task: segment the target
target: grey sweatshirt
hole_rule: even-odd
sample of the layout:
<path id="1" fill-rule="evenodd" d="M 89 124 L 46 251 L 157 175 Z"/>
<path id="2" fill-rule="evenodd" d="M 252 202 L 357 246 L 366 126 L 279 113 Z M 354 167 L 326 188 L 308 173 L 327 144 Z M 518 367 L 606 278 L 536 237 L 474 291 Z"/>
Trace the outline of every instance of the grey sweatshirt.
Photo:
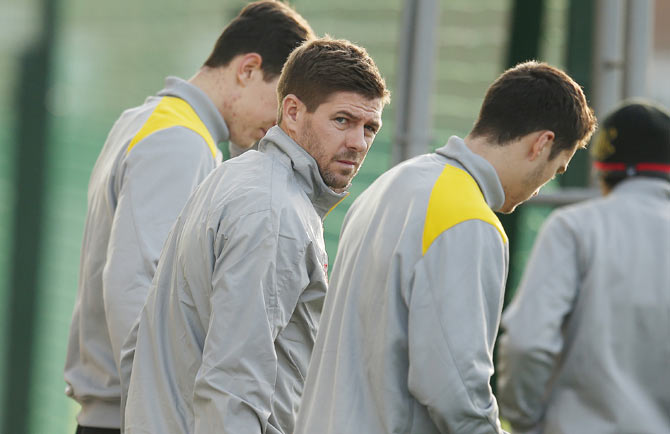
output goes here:
<path id="1" fill-rule="evenodd" d="M 117 429 L 120 425 L 120 390 L 118 369 L 121 346 L 144 303 L 162 246 L 172 225 L 191 192 L 220 161 L 221 155 L 215 144 L 228 138 L 228 130 L 216 107 L 200 89 L 176 77 L 169 77 L 163 90 L 140 106 L 124 112 L 111 130 L 91 174 L 88 192 L 88 209 L 81 253 L 79 284 L 70 331 L 65 370 L 66 393 L 82 405 L 77 419 L 80 425 Z"/>
<path id="2" fill-rule="evenodd" d="M 557 210 L 549 218 L 538 236 L 518 294 L 503 316 L 503 333 L 500 343 L 500 365 L 499 388 L 502 416 L 510 421 L 515 431 L 521 433 L 583 433 L 616 434 L 628 433 L 665 434 L 670 433 L 670 338 L 670 182 L 649 178 L 632 178 L 619 184 L 608 196 Z"/>
<path id="3" fill-rule="evenodd" d="M 496 401 L 488 384 L 493 371 L 492 353 L 498 327 L 508 263 L 507 238 L 493 210 L 503 205 L 504 193 L 494 168 L 483 158 L 471 152 L 460 138 L 451 137 L 446 145 L 434 153 L 420 156 L 398 165 L 381 176 L 354 202 L 345 219 L 320 327 L 295 430 L 296 434 L 404 433 L 409 434 L 452 433 L 501 433 Z"/>
<path id="4" fill-rule="evenodd" d="M 324 245 L 322 219 L 347 194 L 336 194 L 323 182 L 315 160 L 278 127 L 272 127 L 259 145 L 259 151 L 252 150 L 224 163 L 207 178 L 190 198 L 165 245 L 147 302 L 141 313 L 137 328 L 130 336 L 125 354 L 134 346 L 134 357 L 124 357 L 124 363 L 133 362 L 125 414 L 126 434 L 173 433 L 292 433 L 327 285 L 327 257 Z"/>

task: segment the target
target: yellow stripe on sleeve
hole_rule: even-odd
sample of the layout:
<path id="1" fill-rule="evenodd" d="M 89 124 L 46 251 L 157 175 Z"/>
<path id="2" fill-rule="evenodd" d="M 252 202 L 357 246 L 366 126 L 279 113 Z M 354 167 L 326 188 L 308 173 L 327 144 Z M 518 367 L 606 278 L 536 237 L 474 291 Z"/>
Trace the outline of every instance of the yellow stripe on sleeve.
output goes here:
<path id="1" fill-rule="evenodd" d="M 216 145 L 209 131 L 193 109 L 187 102 L 180 98 L 165 96 L 161 100 L 145 123 L 131 141 L 128 146 L 126 153 L 129 153 L 135 145 L 143 139 L 155 132 L 175 126 L 180 126 L 188 128 L 200 135 L 206 142 L 213 156 L 216 157 L 217 151 Z"/>
<path id="2" fill-rule="evenodd" d="M 422 247 L 422 255 L 426 253 L 433 241 L 448 229 L 462 222 L 469 220 L 481 220 L 494 226 L 500 234 L 504 243 L 508 242 L 504 228 L 495 214 L 488 206 L 481 191 L 472 176 L 463 170 L 452 166 L 446 165 L 433 187 L 430 197 L 424 224 Z"/>

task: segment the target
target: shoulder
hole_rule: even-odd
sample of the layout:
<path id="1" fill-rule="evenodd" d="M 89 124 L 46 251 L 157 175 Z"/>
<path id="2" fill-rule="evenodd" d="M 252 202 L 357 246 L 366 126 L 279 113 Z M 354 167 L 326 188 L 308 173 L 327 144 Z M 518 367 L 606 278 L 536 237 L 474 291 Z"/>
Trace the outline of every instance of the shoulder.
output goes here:
<path id="1" fill-rule="evenodd" d="M 279 187 L 275 181 L 277 176 L 274 162 L 264 154 L 254 150 L 250 150 L 239 156 L 228 160 L 222 163 L 216 170 L 220 175 L 222 184 L 221 188 L 234 194 L 242 200 L 251 201 L 261 201 L 267 204 L 272 193 L 272 190 Z"/>
<path id="2" fill-rule="evenodd" d="M 452 226 L 438 234 L 426 248 L 424 252 L 424 256 L 428 256 L 430 251 L 438 251 L 446 249 L 453 252 L 459 252 L 463 259 L 472 260 L 476 257 L 493 255 L 495 257 L 503 257 L 507 250 L 507 244 L 503 239 L 495 226 L 487 222 L 477 219 L 469 219 Z"/>
<path id="3" fill-rule="evenodd" d="M 478 186 L 474 180 L 466 171 L 446 164 L 432 187 L 428 203 L 424 225 L 423 238 L 423 252 L 425 253 L 432 242 L 444 232 L 464 222 L 473 221 L 479 221 L 478 225 L 489 226 L 495 230 L 502 241 L 507 244 L 507 237 L 501 223 L 495 214 L 488 206 Z"/>
<path id="4" fill-rule="evenodd" d="M 595 222 L 600 221 L 602 215 L 607 215 L 611 207 L 617 205 L 613 203 L 612 197 L 606 196 L 583 201 L 568 205 L 555 209 L 548 217 L 542 226 L 545 231 L 552 230 L 571 230 L 576 231 L 587 226 L 591 226 Z"/>
<path id="5" fill-rule="evenodd" d="M 301 208 L 308 199 L 294 187 L 295 181 L 291 182 L 289 170 L 279 162 L 264 153 L 251 150 L 237 157 L 226 161 L 214 170 L 206 182 L 205 188 L 211 189 L 211 193 L 214 201 L 213 206 L 219 208 L 227 213 L 233 213 L 237 215 L 245 215 L 266 210 L 277 216 L 283 213 L 294 215 L 300 211 L 293 208 Z"/>
<path id="6" fill-rule="evenodd" d="M 433 154 L 426 154 L 405 161 L 388 170 L 375 179 L 353 202 L 347 213 L 348 219 L 357 214 L 371 214 L 381 209 L 393 212 L 400 209 L 417 211 L 421 208 L 425 207 L 428 202 L 432 187 L 442 170 L 444 165 L 435 159 Z"/>
<path id="7" fill-rule="evenodd" d="M 176 97 L 165 96 L 155 99 L 150 99 L 140 110 L 151 108 L 149 116 L 138 116 L 138 120 L 143 119 L 142 124 L 129 142 L 127 151 L 131 152 L 135 146 L 144 146 L 154 141 L 159 135 L 161 141 L 169 140 L 173 138 L 186 141 L 187 144 L 193 142 L 206 145 L 212 157 L 216 157 L 217 151 L 216 144 L 207 128 L 192 107 L 184 100 Z"/>
<path id="8" fill-rule="evenodd" d="M 210 206 L 215 214 L 225 215 L 228 220 L 232 219 L 243 218 L 244 216 L 270 210 L 271 187 L 272 183 L 269 174 L 271 167 L 263 160 L 257 160 L 248 154 L 253 151 L 249 151 L 241 156 L 225 161 L 215 169 L 211 173 L 199 188 L 202 194 L 210 197 Z"/>
<path id="9" fill-rule="evenodd" d="M 131 149 L 124 149 L 122 159 L 123 169 L 143 179 L 161 174 L 161 178 L 170 183 L 188 181 L 199 183 L 217 166 L 217 159 L 210 151 L 206 143 L 195 133 L 183 128 L 172 128 L 159 131 L 144 139 Z"/>
<path id="10" fill-rule="evenodd" d="M 198 133 L 188 128 L 178 125 L 174 125 L 169 127 L 153 131 L 137 140 L 142 133 L 138 132 L 128 145 L 125 151 L 129 157 L 134 154 L 149 152 L 158 154 L 167 153 L 177 156 L 202 155 L 208 155 L 212 160 L 215 156 L 204 138 Z"/>

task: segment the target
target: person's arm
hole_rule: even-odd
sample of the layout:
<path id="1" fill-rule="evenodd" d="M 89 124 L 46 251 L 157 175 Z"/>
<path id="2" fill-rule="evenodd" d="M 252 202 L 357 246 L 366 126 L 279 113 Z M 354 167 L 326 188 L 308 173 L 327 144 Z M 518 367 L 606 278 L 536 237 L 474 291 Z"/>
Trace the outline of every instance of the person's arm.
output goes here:
<path id="1" fill-rule="evenodd" d="M 277 234 L 268 209 L 239 218 L 241 223 L 217 235 L 216 256 L 212 281 L 211 308 L 201 365 L 195 379 L 193 406 L 196 433 L 259 433 L 266 432 L 276 380 L 278 364 L 274 341 L 281 330 L 289 320 L 302 290 L 309 282 L 302 259 L 305 249 L 298 240 Z M 293 264 L 292 273 L 285 272 L 288 264 Z"/>
<path id="2" fill-rule="evenodd" d="M 489 384 L 493 371 L 492 355 L 501 311 L 506 275 L 507 250 L 500 235 L 493 226 L 478 220 L 470 220 L 452 227 L 435 239 L 416 268 L 409 296 L 408 341 L 409 347 L 409 371 L 408 384 L 410 392 L 428 411 L 436 427 L 443 433 L 463 433 L 476 434 L 503 433 L 498 418 L 498 407 Z"/>
<path id="3" fill-rule="evenodd" d="M 120 355 L 119 370 L 119 375 L 121 394 L 121 419 L 120 426 L 121 432 L 124 432 L 125 418 L 125 409 L 127 401 L 130 384 L 130 380 L 135 353 L 135 349 L 137 341 L 137 337 L 141 316 L 141 312 L 137 317 L 130 331 L 123 344 Z"/>
<path id="4" fill-rule="evenodd" d="M 192 191 L 215 166 L 215 161 L 204 140 L 190 129 L 174 127 L 151 134 L 132 148 L 125 160 L 122 172 L 117 182 L 120 186 L 107 251 L 107 257 L 103 272 L 103 295 L 106 321 L 116 364 L 119 369 L 122 346 L 144 303 L 153 277 L 161 250 L 169 231 Z"/>
<path id="5" fill-rule="evenodd" d="M 578 258 L 575 235 L 560 216 L 554 214 L 548 220 L 537 238 L 531 257 L 526 267 L 520 290 L 504 313 L 502 325 L 504 333 L 501 337 L 499 349 L 499 367 L 498 386 L 502 417 L 509 421 L 516 432 L 530 430 L 540 422 L 546 407 L 547 389 L 559 355 L 563 348 L 563 336 L 561 330 L 565 318 L 571 311 L 578 290 Z"/>

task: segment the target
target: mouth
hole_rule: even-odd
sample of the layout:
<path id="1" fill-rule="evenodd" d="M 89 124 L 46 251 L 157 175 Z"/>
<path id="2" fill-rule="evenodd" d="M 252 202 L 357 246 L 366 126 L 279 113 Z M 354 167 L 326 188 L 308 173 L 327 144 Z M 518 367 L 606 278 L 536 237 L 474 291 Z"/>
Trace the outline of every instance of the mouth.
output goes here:
<path id="1" fill-rule="evenodd" d="M 345 172 L 353 172 L 357 170 L 357 166 L 358 166 L 357 162 L 353 160 L 345 160 L 337 159 L 339 160 L 335 160 L 335 161 L 341 169 L 339 169 Z"/>

